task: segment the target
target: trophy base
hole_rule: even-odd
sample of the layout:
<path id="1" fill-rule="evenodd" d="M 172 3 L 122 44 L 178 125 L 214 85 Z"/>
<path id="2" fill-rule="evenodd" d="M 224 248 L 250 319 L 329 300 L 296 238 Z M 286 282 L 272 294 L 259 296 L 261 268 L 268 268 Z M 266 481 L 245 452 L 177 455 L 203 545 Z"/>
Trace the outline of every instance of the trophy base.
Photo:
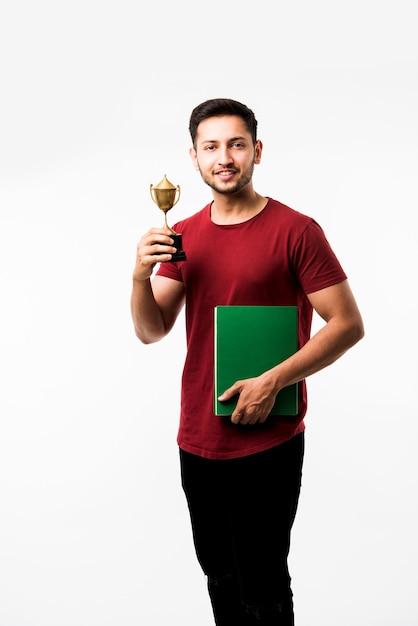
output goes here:
<path id="1" fill-rule="evenodd" d="M 172 234 L 170 235 L 174 242 L 174 247 L 176 247 L 177 251 L 172 256 L 172 257 L 169 262 L 174 262 L 183 261 L 187 260 L 186 254 L 182 249 L 182 235 L 180 234 Z"/>

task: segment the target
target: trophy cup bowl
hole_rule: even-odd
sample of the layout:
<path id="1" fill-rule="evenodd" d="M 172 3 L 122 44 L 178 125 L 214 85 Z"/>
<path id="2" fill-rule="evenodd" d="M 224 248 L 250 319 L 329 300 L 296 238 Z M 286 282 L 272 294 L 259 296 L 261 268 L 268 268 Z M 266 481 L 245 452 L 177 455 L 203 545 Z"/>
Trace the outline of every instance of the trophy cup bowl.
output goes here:
<path id="1" fill-rule="evenodd" d="M 176 233 L 167 223 L 167 212 L 179 201 L 180 195 L 180 186 L 175 187 L 165 176 L 156 186 L 150 185 L 150 194 L 153 201 L 164 214 L 164 227 L 170 231 L 170 235 L 174 241 L 174 246 L 176 249 L 176 253 L 172 255 L 170 262 L 185 261 L 187 257 L 185 253 L 182 249 L 182 236 L 180 233 Z"/>

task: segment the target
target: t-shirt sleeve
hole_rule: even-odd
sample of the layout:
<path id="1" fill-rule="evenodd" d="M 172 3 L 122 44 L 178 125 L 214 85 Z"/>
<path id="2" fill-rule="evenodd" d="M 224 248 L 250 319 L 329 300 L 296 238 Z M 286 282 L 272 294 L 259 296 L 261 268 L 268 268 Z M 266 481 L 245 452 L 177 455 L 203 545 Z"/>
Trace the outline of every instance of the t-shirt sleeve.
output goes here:
<path id="1" fill-rule="evenodd" d="M 347 277 L 340 263 L 330 245 L 322 229 L 316 221 L 312 220 L 308 225 L 299 238 L 294 247 L 292 262 L 297 278 L 305 293 L 311 293 L 328 287 L 338 283 L 344 281 Z"/>
<path id="2" fill-rule="evenodd" d="M 178 281 L 183 282 L 182 274 L 178 263 L 174 262 L 165 262 L 160 264 L 160 265 L 156 272 L 157 275 L 162 276 L 173 279 Z"/>

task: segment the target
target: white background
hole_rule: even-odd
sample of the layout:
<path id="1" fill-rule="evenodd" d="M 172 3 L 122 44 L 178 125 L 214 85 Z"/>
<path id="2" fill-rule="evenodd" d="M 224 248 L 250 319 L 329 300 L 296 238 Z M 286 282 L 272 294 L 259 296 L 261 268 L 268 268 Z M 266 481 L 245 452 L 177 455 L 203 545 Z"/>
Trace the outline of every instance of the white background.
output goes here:
<path id="1" fill-rule="evenodd" d="M 194 555 L 186 507 L 180 485 L 176 442 L 180 378 L 185 346 L 183 319 L 162 343 L 143 347 L 134 336 L 129 307 L 131 277 L 137 240 L 150 226 L 162 224 L 162 215 L 149 197 L 149 184 L 157 184 L 165 173 L 183 192 L 170 217 L 172 223 L 198 210 L 210 200 L 210 194 L 189 160 L 188 118 L 193 107 L 208 97 L 230 97 L 243 101 L 255 111 L 264 148 L 262 163 L 255 169 L 254 188 L 318 219 L 344 266 L 365 320 L 366 338 L 335 365 L 311 378 L 304 482 L 290 556 L 298 626 L 417 626 L 417 552 L 416 371 L 416 268 L 418 56 L 413 2 L 233 2 L 226 3 L 102 1 L 34 2 L 15 0 L 0 10 L 0 221 L 0 626 L 124 626 L 173 624 L 208 626 L 213 623 L 203 578 Z"/>

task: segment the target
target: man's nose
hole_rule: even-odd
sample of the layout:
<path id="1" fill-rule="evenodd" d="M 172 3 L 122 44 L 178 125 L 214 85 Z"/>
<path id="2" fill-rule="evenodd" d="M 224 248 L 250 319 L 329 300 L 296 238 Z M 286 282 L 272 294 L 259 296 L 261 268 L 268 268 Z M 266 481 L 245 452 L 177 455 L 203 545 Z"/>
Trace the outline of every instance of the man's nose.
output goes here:
<path id="1" fill-rule="evenodd" d="M 220 165 L 225 165 L 230 164 L 233 160 L 230 151 L 228 147 L 225 147 L 221 148 L 218 154 L 218 161 Z"/>

